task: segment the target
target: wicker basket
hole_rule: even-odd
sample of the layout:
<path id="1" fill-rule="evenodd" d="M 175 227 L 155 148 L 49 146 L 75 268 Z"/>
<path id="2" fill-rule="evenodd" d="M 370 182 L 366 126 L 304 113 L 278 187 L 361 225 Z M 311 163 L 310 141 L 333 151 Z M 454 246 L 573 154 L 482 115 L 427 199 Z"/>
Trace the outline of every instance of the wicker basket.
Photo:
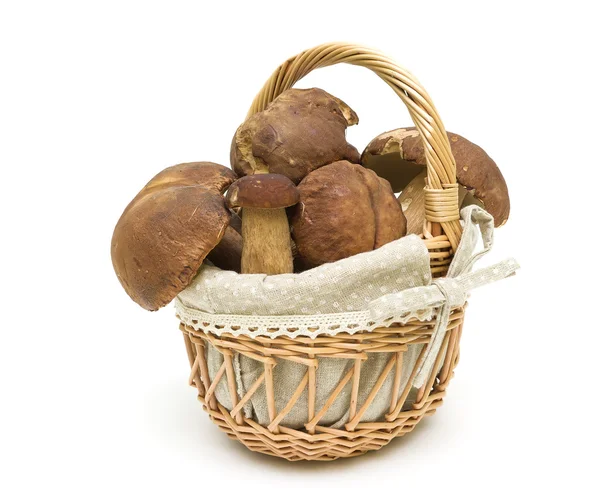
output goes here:
<path id="1" fill-rule="evenodd" d="M 191 369 L 190 382 L 198 390 L 198 398 L 213 421 L 232 438 L 240 441 L 251 450 L 291 460 L 329 460 L 360 455 L 368 451 L 379 449 L 392 439 L 410 432 L 424 416 L 433 414 L 441 404 L 459 357 L 459 347 L 464 315 L 464 308 L 456 308 L 451 313 L 443 343 L 429 378 L 411 398 L 415 400 L 407 405 L 412 380 L 416 375 L 415 367 L 404 390 L 400 393 L 400 379 L 404 353 L 409 345 L 430 343 L 434 323 L 414 320 L 402 325 L 396 324 L 365 333 L 324 335 L 313 338 L 280 336 L 276 338 L 225 334 L 217 335 L 181 324 Z M 404 102 L 416 127 L 424 139 L 428 173 L 428 185 L 426 189 L 426 223 L 423 238 L 430 254 L 431 270 L 434 277 L 444 277 L 461 237 L 456 186 L 456 168 L 444 127 L 427 93 L 410 73 L 376 51 L 353 45 L 333 43 L 313 48 L 287 60 L 275 71 L 254 100 L 248 115 L 261 111 L 276 97 L 314 69 L 340 63 L 352 64 L 369 68 L 384 80 Z M 316 375 L 320 359 L 327 357 L 352 359 L 352 368 L 347 371 L 322 407 L 315 407 Z M 281 359 L 302 364 L 307 371 L 290 400 L 276 404 L 273 371 Z M 388 362 L 362 405 L 358 405 L 361 365 L 373 352 L 390 354 Z M 238 395 L 233 359 L 235 354 L 246 355 L 263 363 L 264 371 L 241 399 Z M 327 427 L 319 424 L 328 409 L 347 385 L 351 387 L 349 402 L 349 420 L 343 429 Z M 361 418 L 389 376 L 393 378 L 393 388 L 389 403 L 389 411 L 381 421 L 362 423 Z M 244 416 L 243 406 L 263 383 L 265 388 L 270 424 L 263 426 Z M 307 390 L 308 419 L 301 430 L 286 427 L 280 423 L 297 402 L 303 391 Z M 224 363 L 211 379 L 206 359 L 208 344 L 223 354 Z M 216 400 L 215 389 L 225 375 L 233 409 L 228 410 Z"/>

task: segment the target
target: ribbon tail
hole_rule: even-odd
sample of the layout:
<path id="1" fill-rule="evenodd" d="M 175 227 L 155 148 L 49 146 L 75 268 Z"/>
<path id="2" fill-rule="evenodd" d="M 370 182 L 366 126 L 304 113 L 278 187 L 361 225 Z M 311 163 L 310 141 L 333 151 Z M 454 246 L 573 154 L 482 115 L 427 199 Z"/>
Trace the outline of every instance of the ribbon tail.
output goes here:
<path id="1" fill-rule="evenodd" d="M 429 377 L 446 334 L 450 313 L 453 307 L 462 305 L 466 300 L 466 293 L 480 286 L 500 280 L 514 274 L 519 267 L 518 263 L 511 258 L 489 267 L 454 278 L 443 278 L 433 282 L 445 298 L 439 310 L 433 333 L 422 360 L 421 364 L 418 368 L 413 385 L 419 389 Z"/>
<path id="2" fill-rule="evenodd" d="M 449 302 L 445 300 L 439 311 L 430 342 L 426 345 L 426 350 L 412 385 L 419 389 L 427 380 L 434 366 L 435 360 L 445 337 L 451 309 Z"/>

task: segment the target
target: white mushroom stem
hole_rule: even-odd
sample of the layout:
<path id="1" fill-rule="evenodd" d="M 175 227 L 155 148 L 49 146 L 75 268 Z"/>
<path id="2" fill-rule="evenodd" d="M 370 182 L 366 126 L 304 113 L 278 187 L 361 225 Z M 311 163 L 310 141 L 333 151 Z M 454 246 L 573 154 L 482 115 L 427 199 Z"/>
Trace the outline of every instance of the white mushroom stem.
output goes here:
<path id="1" fill-rule="evenodd" d="M 243 245 L 241 261 L 241 271 L 245 274 L 265 274 L 272 275 L 293 272 L 293 261 L 289 226 L 285 208 L 274 209 L 252 208 L 244 207 L 242 215 L 242 229 Z"/>

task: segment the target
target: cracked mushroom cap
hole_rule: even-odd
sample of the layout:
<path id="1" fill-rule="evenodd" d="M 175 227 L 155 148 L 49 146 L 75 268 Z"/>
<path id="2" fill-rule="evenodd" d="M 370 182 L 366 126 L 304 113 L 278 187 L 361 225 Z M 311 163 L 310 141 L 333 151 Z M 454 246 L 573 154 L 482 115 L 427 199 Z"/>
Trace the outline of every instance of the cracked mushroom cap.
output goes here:
<path id="1" fill-rule="evenodd" d="M 295 207 L 291 216 L 292 234 L 298 253 L 304 267 L 308 268 L 335 261 L 360 253 L 373 250 L 406 234 L 406 220 L 388 181 L 379 177 L 372 171 L 346 161 L 338 161 L 310 173 L 298 186 L 300 193 L 300 203 Z"/>
<path id="2" fill-rule="evenodd" d="M 165 169 L 153 178 L 136 196 L 125 209 L 114 230 L 111 246 L 111 253 L 114 269 L 124 289 L 133 300 L 145 309 L 154 311 L 167 304 L 190 283 L 207 255 L 221 240 L 229 223 L 231 215 L 224 202 L 222 194 L 237 176 L 229 169 L 216 163 L 200 162 L 181 164 Z"/>
<path id="3" fill-rule="evenodd" d="M 496 227 L 500 227 L 507 221 L 510 211 L 510 200 L 507 185 L 499 168 L 483 149 L 459 135 L 448 132 L 452 153 L 456 161 L 458 183 L 474 196 L 494 218 Z M 390 181 L 394 192 L 400 192 L 426 168 L 424 147 L 418 131 L 413 127 L 397 129 L 380 135 L 369 143 L 361 157 L 361 164 Z"/>
<path id="4" fill-rule="evenodd" d="M 347 127 L 358 123 L 358 117 L 350 107 L 337 98 L 318 88 L 309 89 L 289 89 L 276 98 L 264 111 L 255 114 L 246 120 L 238 129 L 233 138 L 231 149 L 231 164 L 236 173 L 241 176 L 259 173 L 273 173 L 285 175 L 296 184 L 313 170 L 336 161 L 346 159 L 357 164 L 359 160 L 359 153 L 354 147 L 346 142 L 345 132 Z"/>

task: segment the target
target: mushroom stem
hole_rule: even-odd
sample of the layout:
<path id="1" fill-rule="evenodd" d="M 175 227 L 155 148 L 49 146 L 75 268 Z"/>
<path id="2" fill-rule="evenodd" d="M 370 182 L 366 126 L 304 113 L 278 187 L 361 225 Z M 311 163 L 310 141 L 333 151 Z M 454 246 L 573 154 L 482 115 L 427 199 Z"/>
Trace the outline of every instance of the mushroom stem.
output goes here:
<path id="1" fill-rule="evenodd" d="M 242 207 L 242 233 L 243 243 L 242 247 L 241 268 L 242 273 L 263 274 L 280 274 L 293 272 L 293 263 L 290 231 L 285 208 L 297 204 L 300 199 L 299 191 L 290 179 L 280 174 L 259 174 L 240 178 L 230 186 L 226 196 L 227 203 L 231 209 Z"/>
<path id="2" fill-rule="evenodd" d="M 270 275 L 293 272 L 293 261 L 289 226 L 285 208 L 268 209 L 244 207 L 242 217 L 242 232 L 243 244 L 241 262 L 241 271 L 246 274 L 257 273 L 262 273 Z"/>

